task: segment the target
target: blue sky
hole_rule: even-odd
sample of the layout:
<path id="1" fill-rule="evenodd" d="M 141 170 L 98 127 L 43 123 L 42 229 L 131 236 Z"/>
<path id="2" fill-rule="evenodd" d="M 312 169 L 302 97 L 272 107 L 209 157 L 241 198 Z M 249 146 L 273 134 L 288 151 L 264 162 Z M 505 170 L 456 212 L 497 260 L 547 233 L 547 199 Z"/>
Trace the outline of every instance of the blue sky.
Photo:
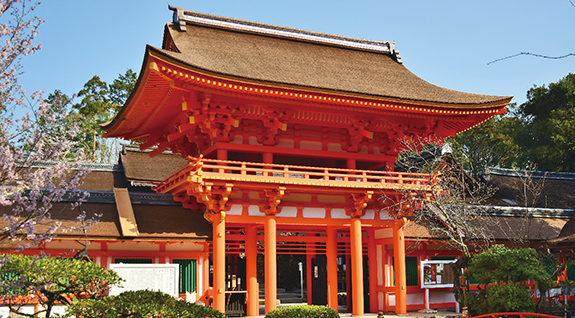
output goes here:
<path id="1" fill-rule="evenodd" d="M 351 1 L 330 0 L 326 1 L 302 0 L 279 1 L 265 0 L 172 0 L 168 1 L 148 0 L 45 0 L 35 12 L 46 21 L 41 27 L 38 40 L 43 43 L 43 50 L 23 60 L 25 74 L 20 81 L 28 91 L 40 89 L 48 93 L 58 89 L 70 95 L 78 92 L 93 75 L 99 75 L 103 80 L 110 82 L 129 68 L 139 72 L 146 44 L 161 47 L 164 24 L 173 19 L 168 4 L 200 12 L 365 39 L 394 41 L 406 67 L 415 74 L 431 83 L 451 89 L 481 94 L 514 96 L 513 102 L 524 103 L 527 90 L 535 84 L 540 85 L 556 81 L 575 70 L 575 57 L 553 60 L 522 56 L 487 65 L 490 61 L 524 51 L 547 55 L 562 55 L 575 52 L 575 7 L 567 0 L 491 0 L 475 1 L 453 0 L 359 0 Z"/>

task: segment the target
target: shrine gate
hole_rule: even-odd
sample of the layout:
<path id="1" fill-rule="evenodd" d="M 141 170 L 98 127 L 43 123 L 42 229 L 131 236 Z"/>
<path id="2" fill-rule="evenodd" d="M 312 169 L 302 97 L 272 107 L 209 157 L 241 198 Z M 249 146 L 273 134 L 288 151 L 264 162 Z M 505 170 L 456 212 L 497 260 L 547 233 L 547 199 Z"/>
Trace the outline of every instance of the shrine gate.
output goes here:
<path id="1" fill-rule="evenodd" d="M 147 46 L 140 76 L 131 96 L 112 122 L 104 126 L 107 137 L 119 137 L 139 143 L 142 150 L 152 148 L 152 157 L 168 149 L 189 158 L 189 164 L 158 185 L 155 191 L 170 194 L 192 213 L 201 213 L 213 225 L 213 307 L 224 313 L 231 265 L 227 268 L 226 255 L 240 255 L 246 259 L 245 273 L 237 273 L 246 279 L 248 317 L 258 315 L 257 255 L 263 253 L 265 260 L 265 313 L 276 308 L 277 272 L 277 255 L 283 253 L 307 254 L 308 302 L 312 303 L 312 276 L 317 267 L 326 268 L 327 279 L 324 293 L 329 307 L 338 310 L 338 257 L 348 258 L 349 282 L 346 287 L 354 315 L 363 315 L 366 302 L 371 312 L 394 310 L 399 314 L 406 313 L 405 250 L 403 235 L 403 217 L 409 216 L 416 207 L 400 204 L 406 194 L 426 195 L 431 189 L 431 175 L 393 172 L 401 140 L 412 138 L 434 138 L 440 140 L 469 129 L 505 111 L 511 97 L 469 94 L 435 86 L 417 77 L 405 68 L 393 42 L 362 40 L 203 14 L 170 6 L 174 13 L 174 22 L 166 25 L 162 48 Z"/>

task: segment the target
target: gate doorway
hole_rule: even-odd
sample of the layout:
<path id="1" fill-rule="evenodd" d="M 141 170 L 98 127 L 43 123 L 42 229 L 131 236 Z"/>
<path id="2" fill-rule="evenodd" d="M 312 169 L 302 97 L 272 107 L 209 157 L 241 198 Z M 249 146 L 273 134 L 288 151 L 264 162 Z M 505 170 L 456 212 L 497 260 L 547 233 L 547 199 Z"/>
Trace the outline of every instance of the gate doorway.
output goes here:
<path id="1" fill-rule="evenodd" d="M 312 272 L 312 305 L 327 305 L 327 259 L 325 255 L 316 255 L 312 260 L 311 268 Z"/>

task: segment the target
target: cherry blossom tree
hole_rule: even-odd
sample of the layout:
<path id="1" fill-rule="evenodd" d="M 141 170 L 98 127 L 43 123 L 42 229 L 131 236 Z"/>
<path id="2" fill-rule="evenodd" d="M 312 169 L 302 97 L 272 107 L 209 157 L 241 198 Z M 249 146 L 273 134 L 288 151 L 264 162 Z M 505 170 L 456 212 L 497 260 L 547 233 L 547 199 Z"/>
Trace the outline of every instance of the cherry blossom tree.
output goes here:
<path id="1" fill-rule="evenodd" d="M 0 243 L 16 245 L 20 248 L 25 248 L 51 239 L 60 224 L 55 222 L 46 230 L 39 231 L 37 225 L 50 221 L 52 205 L 68 196 L 81 196 L 77 190 L 87 172 L 79 166 L 83 159 L 82 151 L 74 147 L 72 140 L 78 130 L 78 125 L 74 123 L 63 124 L 69 108 L 64 100 L 58 99 L 49 102 L 44 101 L 42 92 L 27 93 L 17 80 L 23 72 L 22 58 L 41 49 L 41 45 L 34 42 L 43 21 L 33 14 L 38 4 L 29 0 L 2 0 L 0 4 L 0 216 Z M 82 224 L 84 215 L 79 212 L 79 220 Z"/>

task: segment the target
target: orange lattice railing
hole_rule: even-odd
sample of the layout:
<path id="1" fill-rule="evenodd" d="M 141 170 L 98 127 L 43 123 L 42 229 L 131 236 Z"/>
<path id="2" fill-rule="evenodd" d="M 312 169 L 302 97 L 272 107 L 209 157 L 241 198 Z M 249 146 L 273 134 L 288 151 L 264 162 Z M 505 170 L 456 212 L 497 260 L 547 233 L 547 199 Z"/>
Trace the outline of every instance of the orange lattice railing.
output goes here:
<path id="1" fill-rule="evenodd" d="M 520 312 L 499 312 L 501 313 L 497 313 L 485 314 L 472 317 L 473 318 L 497 318 L 501 317 L 518 316 L 518 318 L 536 317 L 539 318 L 563 318 L 561 317 L 545 314 L 536 313 Z M 470 317 L 465 317 L 468 318 Z"/>
<path id="2" fill-rule="evenodd" d="M 229 182 L 248 182 L 257 184 L 267 183 L 302 186 L 331 187 L 366 189 L 387 189 L 396 190 L 431 191 L 431 178 L 430 174 L 346 169 L 330 168 L 273 164 L 207 159 L 201 158 L 190 158 L 189 164 L 169 177 L 157 186 L 156 191 L 162 193 L 170 192 L 174 188 L 184 183 L 201 183 L 205 181 L 214 182 L 218 181 Z"/>

